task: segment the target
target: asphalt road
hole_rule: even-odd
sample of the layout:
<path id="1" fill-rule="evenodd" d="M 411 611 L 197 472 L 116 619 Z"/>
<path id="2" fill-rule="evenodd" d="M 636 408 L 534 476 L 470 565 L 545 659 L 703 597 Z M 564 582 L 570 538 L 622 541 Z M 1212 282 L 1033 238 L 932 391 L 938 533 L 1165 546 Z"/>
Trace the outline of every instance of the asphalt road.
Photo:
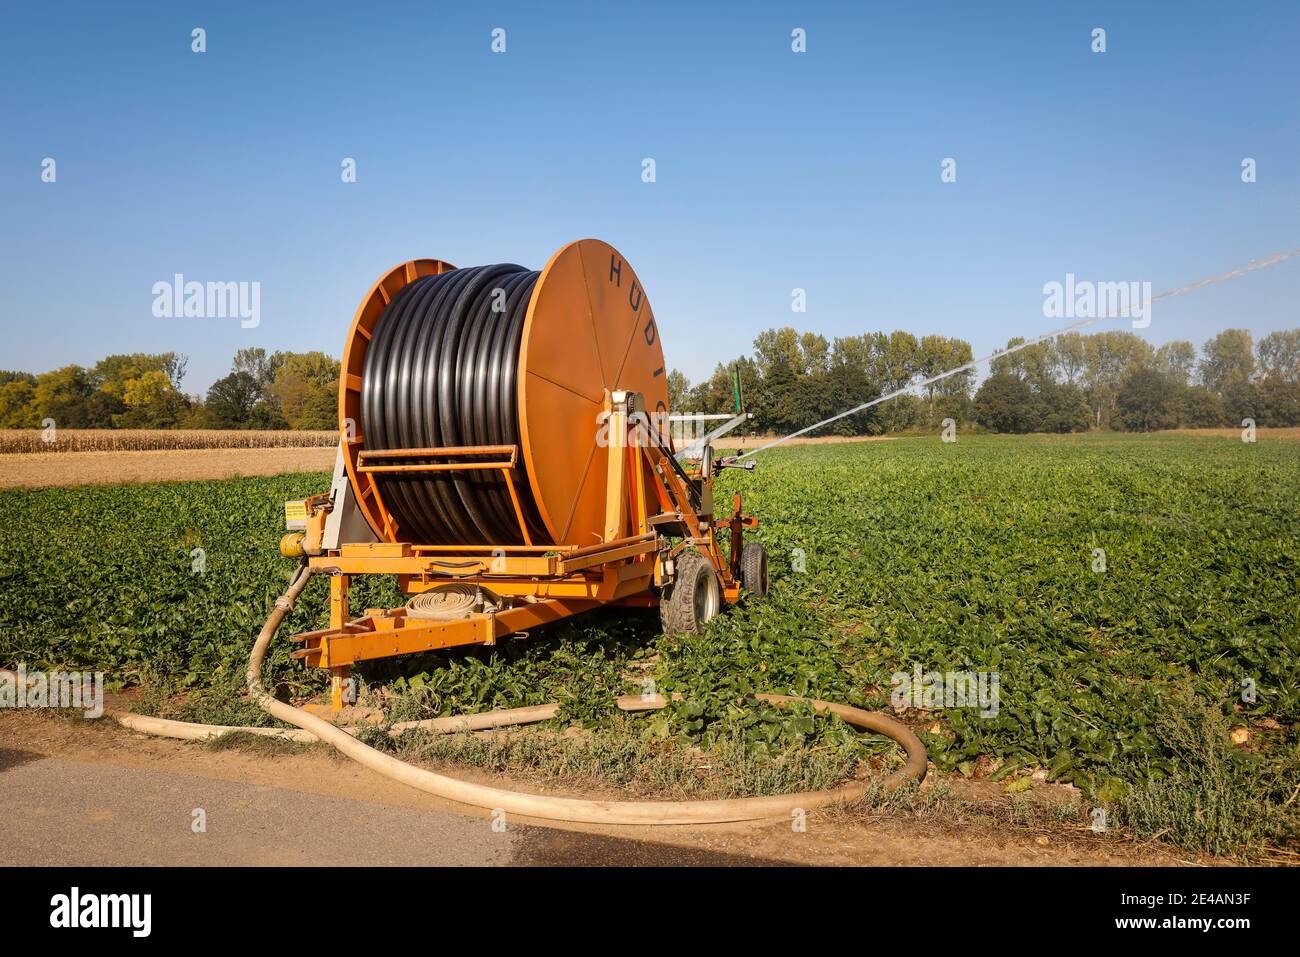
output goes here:
<path id="1" fill-rule="evenodd" d="M 202 777 L 174 771 L 83 763 L 19 750 L 0 750 L 0 866 L 211 865 L 427 866 L 488 865 L 762 865 L 776 862 L 689 848 L 511 823 L 494 830 L 493 819 Z M 195 809 L 202 809 L 203 830 L 195 830 Z"/>

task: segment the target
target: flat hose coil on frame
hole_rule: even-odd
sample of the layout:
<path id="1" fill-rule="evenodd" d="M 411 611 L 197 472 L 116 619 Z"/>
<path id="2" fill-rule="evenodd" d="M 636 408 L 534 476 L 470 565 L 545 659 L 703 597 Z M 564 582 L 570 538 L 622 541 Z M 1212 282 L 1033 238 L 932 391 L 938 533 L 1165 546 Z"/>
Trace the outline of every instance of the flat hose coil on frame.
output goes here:
<path id="1" fill-rule="evenodd" d="M 441 621 L 448 621 L 463 618 L 477 610 L 485 596 L 478 586 L 462 583 L 454 583 L 446 585 L 441 585 L 415 595 L 406 603 L 407 615 L 412 618 Z"/>
<path id="2" fill-rule="evenodd" d="M 456 269 L 423 277 L 405 286 L 383 312 L 366 355 L 361 391 L 361 425 L 369 450 L 520 444 L 516 397 L 518 359 L 524 319 L 539 273 L 511 263 Z M 503 476 L 498 471 L 481 469 L 387 474 L 379 479 L 382 498 L 399 523 L 429 544 L 521 544 L 523 540 Z M 531 536 L 539 538 L 545 535 L 522 468 L 517 465 L 512 477 Z"/>

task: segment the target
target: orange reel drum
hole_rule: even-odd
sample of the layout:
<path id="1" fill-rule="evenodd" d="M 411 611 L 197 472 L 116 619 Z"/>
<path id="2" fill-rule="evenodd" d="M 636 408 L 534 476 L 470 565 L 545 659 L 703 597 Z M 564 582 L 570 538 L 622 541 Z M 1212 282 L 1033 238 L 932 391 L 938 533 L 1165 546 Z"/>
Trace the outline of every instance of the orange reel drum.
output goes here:
<path id="1" fill-rule="evenodd" d="M 603 541 L 608 453 L 601 424 L 612 391 L 640 392 L 654 424 L 667 439 L 668 382 L 657 325 L 647 296 L 633 268 L 613 247 L 599 240 L 587 239 L 566 244 L 549 259 L 533 290 L 523 326 L 516 387 L 521 459 L 531 493 L 550 540 L 541 544 L 585 546 Z M 384 309 L 404 286 L 418 278 L 454 269 L 446 261 L 413 260 L 393 268 L 372 287 L 355 315 L 344 351 L 340 389 L 340 431 L 347 473 L 361 511 L 382 541 L 410 541 L 385 507 L 372 475 L 357 471 L 357 454 L 366 448 L 359 412 L 365 352 Z"/>

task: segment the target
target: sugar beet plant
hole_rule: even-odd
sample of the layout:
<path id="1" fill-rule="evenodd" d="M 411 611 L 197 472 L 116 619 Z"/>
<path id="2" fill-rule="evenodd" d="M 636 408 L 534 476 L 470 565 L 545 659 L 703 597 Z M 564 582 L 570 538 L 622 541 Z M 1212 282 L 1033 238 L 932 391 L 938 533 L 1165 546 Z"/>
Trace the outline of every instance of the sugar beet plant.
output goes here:
<path id="1" fill-rule="evenodd" d="M 943 770 L 1002 778 L 1036 767 L 1103 800 L 1120 798 L 1135 784 L 1183 771 L 1159 730 L 1190 701 L 1247 733 L 1239 759 L 1292 768 L 1300 691 L 1295 664 L 1300 654 L 1300 443 L 1263 439 L 1253 444 L 1200 436 L 1100 436 L 913 438 L 882 443 L 782 448 L 764 453 L 753 475 L 727 474 L 725 485 L 742 491 L 772 557 L 774 594 L 729 610 L 699 636 L 661 636 L 655 614 L 614 609 L 580 617 L 495 648 L 389 660 L 361 671 L 367 683 L 398 693 L 408 713 L 449 714 L 560 700 L 565 722 L 628 729 L 652 738 L 742 742 L 759 757 L 806 748 L 871 750 L 835 721 L 753 705 L 746 696 L 766 690 L 889 708 L 894 674 L 915 672 L 997 674 L 998 707 L 909 708 L 903 715 L 922 731 L 934 763 Z M 0 664 L 94 666 L 129 684 L 147 678 L 194 690 L 237 689 L 249 644 L 291 568 L 276 552 L 282 500 L 320 488 L 321 475 L 216 482 L 10 492 L 0 495 L 9 528 L 0 542 Z M 649 689 L 681 697 L 666 711 L 626 721 L 613 713 L 612 696 Z M 288 661 L 286 643 L 278 642 L 270 671 L 285 691 L 306 694 L 320 687 L 320 677 Z M 321 626 L 325 615 L 325 588 L 311 586 L 284 631 Z M 360 581 L 352 599 L 357 608 L 401 601 L 390 583 Z"/>
<path id="2" fill-rule="evenodd" d="M 293 569 L 275 547 L 283 524 L 283 500 L 305 495 L 321 486 L 322 476 L 315 473 L 246 480 L 64 488 L 5 492 L 0 497 L 11 533 L 0 543 L 0 661 L 37 668 L 94 668 L 118 686 L 154 680 L 182 690 L 239 687 L 251 643 Z M 310 589 L 286 623 L 285 630 L 312 628 L 327 613 L 325 589 Z M 276 645 L 269 666 L 272 677 L 304 687 L 319 686 L 319 678 L 288 662 L 286 644 Z M 385 596 L 356 593 L 357 602 L 398 600 L 392 583 L 377 580 L 358 584 L 386 588 Z"/>

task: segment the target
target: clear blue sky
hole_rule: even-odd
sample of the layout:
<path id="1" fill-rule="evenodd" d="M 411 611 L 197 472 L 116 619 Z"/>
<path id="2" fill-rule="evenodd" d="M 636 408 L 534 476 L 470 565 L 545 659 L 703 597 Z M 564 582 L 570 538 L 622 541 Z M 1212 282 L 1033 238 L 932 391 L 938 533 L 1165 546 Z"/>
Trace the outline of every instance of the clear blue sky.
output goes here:
<path id="1" fill-rule="evenodd" d="M 0 7 L 0 367 L 40 371 L 117 352 L 178 350 L 191 356 L 185 391 L 204 392 L 242 346 L 340 353 L 347 325 L 364 291 L 391 264 L 428 256 L 468 265 L 512 260 L 538 269 L 561 243 L 592 235 L 617 245 L 640 273 L 659 319 L 668 360 L 695 380 L 748 347 L 758 330 L 787 323 L 831 336 L 893 328 L 966 337 L 979 353 L 1044 329 L 1041 285 L 1072 271 L 1084 279 L 1150 279 L 1158 291 L 1300 243 L 1300 7 L 1293 3 L 668 3 L 496 4 L 8 3 Z M 1300 261 L 1157 306 L 1150 339 L 1203 338 L 1231 324 L 1262 333 L 1300 325 Z M 236 320 L 153 318 L 151 286 L 180 272 L 189 279 L 261 282 L 262 325 L 242 330 Z M 790 313 L 791 288 L 807 289 L 808 313 Z M 1258 183 L 1240 182 L 1242 157 L 1258 160 Z M 940 183 L 942 158 L 958 160 L 958 183 Z M 791 53 L 790 30 L 807 29 L 808 53 Z M 192 54 L 190 30 L 205 27 L 209 52 Z M 507 30 L 507 54 L 489 52 L 492 28 Z M 340 182 L 342 158 L 357 159 L 358 183 Z M 1108 52 L 1090 52 L 1090 30 L 1106 28 Z M 41 183 L 41 160 L 57 159 L 57 183 Z M 658 182 L 641 182 L 641 158 L 656 159 Z"/>

